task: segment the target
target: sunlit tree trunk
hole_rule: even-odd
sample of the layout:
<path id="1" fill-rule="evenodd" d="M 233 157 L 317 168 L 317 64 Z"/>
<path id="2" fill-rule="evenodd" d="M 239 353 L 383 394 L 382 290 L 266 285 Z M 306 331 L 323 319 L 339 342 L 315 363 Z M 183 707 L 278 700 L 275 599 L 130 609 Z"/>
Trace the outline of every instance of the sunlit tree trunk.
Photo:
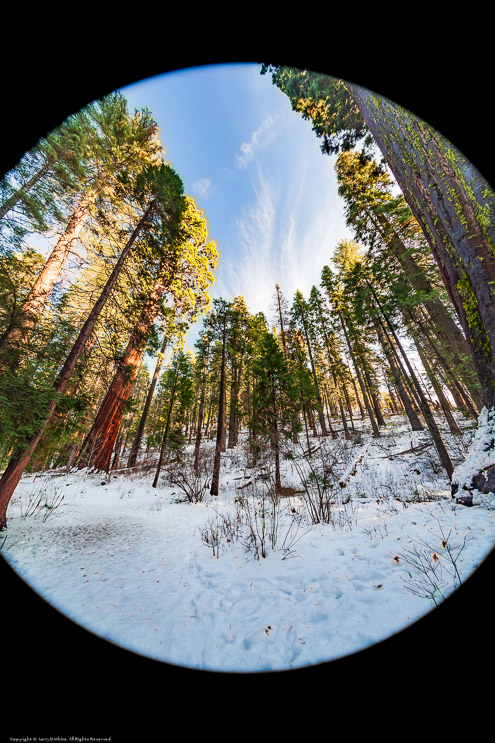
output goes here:
<path id="1" fill-rule="evenodd" d="M 139 320 L 129 339 L 126 349 L 115 374 L 83 447 L 78 462 L 79 467 L 89 466 L 96 470 L 109 471 L 111 456 L 126 404 L 130 396 L 132 389 L 151 329 L 159 312 L 160 304 L 168 282 L 163 276 L 155 285 L 143 309 Z"/>
<path id="2" fill-rule="evenodd" d="M 98 189 L 89 189 L 79 203 L 68 224 L 37 278 L 20 310 L 20 314 L 15 326 L 3 337 L 3 345 L 0 351 L 0 372 L 7 367 L 15 370 L 20 360 L 22 349 L 25 345 L 30 334 L 36 324 L 61 272 L 63 266 L 89 212 L 90 207 L 98 193 Z"/>
<path id="3" fill-rule="evenodd" d="M 5 527 L 8 503 L 21 477 L 55 410 L 59 398 L 65 391 L 74 371 L 76 365 L 93 330 L 101 312 L 119 275 L 128 254 L 151 213 L 154 206 L 152 202 L 136 227 L 121 254 L 105 286 L 82 328 L 60 372 L 54 385 L 54 393 L 52 401 L 48 407 L 45 417 L 37 433 L 30 437 L 23 451 L 11 459 L 0 481 L 0 530 Z"/>

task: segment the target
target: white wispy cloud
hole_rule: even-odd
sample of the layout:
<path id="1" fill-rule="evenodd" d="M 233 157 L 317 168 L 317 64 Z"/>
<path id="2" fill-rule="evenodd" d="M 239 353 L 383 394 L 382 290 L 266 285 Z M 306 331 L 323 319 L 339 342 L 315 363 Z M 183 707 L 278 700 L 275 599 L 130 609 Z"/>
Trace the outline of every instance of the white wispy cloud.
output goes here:
<path id="1" fill-rule="evenodd" d="M 192 185 L 192 192 L 201 198 L 207 199 L 211 191 L 212 185 L 212 181 L 207 177 L 201 177 L 195 181 Z"/>
<path id="2" fill-rule="evenodd" d="M 313 285 L 319 285 L 323 265 L 328 264 L 336 244 L 342 237 L 349 236 L 343 227 L 341 215 L 336 211 L 327 191 L 311 180 L 311 174 L 298 169 L 291 181 L 279 183 L 259 171 L 254 188 L 255 199 L 235 221 L 236 239 L 236 250 L 224 258 L 216 290 L 219 295 L 229 298 L 239 294 L 244 296 L 251 312 L 263 311 L 270 323 L 274 318 L 272 307 L 277 282 L 291 304 L 297 288 L 307 297 Z"/>
<path id="3" fill-rule="evenodd" d="M 251 133 L 249 140 L 241 143 L 240 148 L 240 152 L 235 153 L 236 167 L 240 169 L 245 169 L 253 159 L 256 153 L 260 148 L 264 147 L 276 138 L 277 134 L 276 129 L 276 117 L 272 115 L 268 115 L 257 129 Z"/>

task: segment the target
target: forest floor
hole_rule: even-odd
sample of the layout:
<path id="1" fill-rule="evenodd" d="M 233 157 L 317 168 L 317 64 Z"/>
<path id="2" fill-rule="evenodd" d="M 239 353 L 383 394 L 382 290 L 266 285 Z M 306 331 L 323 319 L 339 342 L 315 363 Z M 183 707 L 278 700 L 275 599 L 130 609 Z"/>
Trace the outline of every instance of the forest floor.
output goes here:
<path id="1" fill-rule="evenodd" d="M 152 488 L 153 468 L 116 472 L 109 477 L 83 471 L 68 473 L 52 471 L 23 477 L 9 508 L 8 528 L 1 536 L 3 556 L 20 576 L 58 610 L 93 633 L 134 652 L 184 667 L 233 672 L 280 670 L 301 667 L 348 655 L 394 634 L 427 613 L 471 574 L 495 544 L 495 507 L 484 504 L 472 507 L 456 504 L 427 432 L 411 432 L 404 418 L 391 417 L 378 440 L 362 432 L 352 440 L 313 439 L 313 457 L 303 456 L 302 439 L 282 459 L 283 496 L 277 503 L 270 495 L 271 452 L 254 468 L 247 466 L 246 435 L 242 434 L 238 446 L 223 453 L 219 495 L 194 503 L 184 500 L 184 492 L 164 474 L 157 489 Z M 473 434 L 473 422 L 461 421 L 463 435 L 451 436 L 438 421 L 455 465 L 463 461 Z M 210 467 L 215 442 L 203 443 L 205 467 Z M 179 474 L 190 474 L 190 465 L 181 465 Z M 313 524 L 317 511 L 324 520 Z"/>

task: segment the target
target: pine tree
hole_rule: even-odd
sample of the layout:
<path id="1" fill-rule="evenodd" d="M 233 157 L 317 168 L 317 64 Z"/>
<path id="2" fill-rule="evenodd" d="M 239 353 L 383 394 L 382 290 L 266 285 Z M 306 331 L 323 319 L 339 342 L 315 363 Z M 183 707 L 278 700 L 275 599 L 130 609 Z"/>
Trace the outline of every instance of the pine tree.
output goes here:
<path id="1" fill-rule="evenodd" d="M 160 147 L 156 138 L 157 126 L 148 112 L 135 113 L 131 118 L 127 112 L 127 102 L 121 94 L 115 93 L 89 107 L 79 114 L 80 125 L 84 132 L 84 140 L 80 155 L 85 161 L 83 174 L 78 183 L 79 187 L 73 198 L 74 208 L 45 264 L 34 282 L 17 315 L 15 324 L 3 338 L 0 350 L 0 373 L 7 367 L 14 370 L 18 365 L 30 334 L 38 321 L 73 246 L 95 202 L 107 198 L 122 188 L 123 179 L 129 181 L 132 174 L 139 174 L 145 166 L 156 162 Z"/>
<path id="2" fill-rule="evenodd" d="M 300 430 L 299 414 L 301 402 L 298 395 L 299 387 L 296 376 L 289 366 L 282 350 L 272 334 L 265 332 L 261 339 L 259 355 L 252 363 L 252 367 L 256 380 L 256 384 L 253 391 L 253 415 L 250 422 L 250 426 L 260 439 L 268 439 L 274 456 L 275 482 L 275 494 L 279 494 L 282 488 L 280 466 L 281 441 L 283 437 L 293 437 L 293 430 Z"/>
<path id="3" fill-rule="evenodd" d="M 173 445 L 177 450 L 184 443 L 183 428 L 185 421 L 185 415 L 193 400 L 192 369 L 190 358 L 184 352 L 179 351 L 174 356 L 169 367 L 166 371 L 161 382 L 161 387 L 164 394 L 166 415 L 165 426 L 161 443 L 159 458 L 152 486 L 157 487 L 166 451 Z"/>
<path id="4" fill-rule="evenodd" d="M 310 317 L 310 309 L 307 303 L 304 299 L 300 291 L 296 291 L 291 311 L 292 321 L 296 326 L 299 326 L 306 341 L 307 351 L 315 389 L 317 401 L 317 409 L 322 435 L 324 436 L 328 435 L 326 423 L 324 415 L 322 399 L 313 355 L 311 338 Z"/>
<path id="5" fill-rule="evenodd" d="M 107 300 L 128 254 L 142 231 L 153 216 L 157 218 L 159 226 L 164 218 L 173 235 L 181 216 L 184 207 L 182 199 L 182 183 L 173 170 L 166 165 L 149 170 L 138 191 L 140 196 L 145 202 L 144 212 L 131 235 L 104 288 L 80 331 L 79 335 L 59 372 L 48 399 L 44 400 L 45 410 L 40 416 L 32 434 L 16 451 L 0 480 L 0 529 L 5 528 L 7 507 L 11 497 L 54 411 L 61 396 L 65 391 L 74 371 L 77 362 L 94 328 L 99 315 Z M 169 216 L 173 218 L 168 225 Z M 158 196 L 162 197 L 161 204 Z"/>
<path id="6" fill-rule="evenodd" d="M 263 65 L 261 73 L 271 72 L 273 82 L 288 94 L 294 109 L 313 121 L 313 128 L 318 136 L 323 138 L 323 152 L 338 152 L 349 149 L 364 137 L 364 151 L 368 154 L 374 141 L 382 153 L 422 231 L 439 268 L 444 283 L 470 347 L 474 365 L 481 385 L 483 404 L 491 409 L 495 406 L 495 303 L 492 296 L 495 290 L 494 220 L 495 194 L 487 182 L 454 147 L 430 126 L 396 104 L 363 88 L 337 79 L 304 70 Z"/>
<path id="7" fill-rule="evenodd" d="M 171 232 L 167 217 L 155 237 L 148 236 L 148 243 L 156 241 L 157 261 L 153 265 L 154 279 L 149 291 L 143 298 L 141 313 L 129 339 L 111 384 L 99 410 L 79 459 L 79 467 L 88 466 L 108 472 L 111 456 L 127 399 L 130 394 L 137 369 L 145 350 L 148 339 L 166 294 L 182 318 L 193 320 L 208 304 L 206 289 L 213 277 L 211 271 L 216 264 L 217 254 L 213 241 L 205 242 L 207 235 L 206 221 L 201 218 L 192 199 L 187 197 L 175 216 L 181 220 L 181 231 L 177 237 Z"/>
<path id="8" fill-rule="evenodd" d="M 339 194 L 345 198 L 347 224 L 354 227 L 357 239 L 369 246 L 368 259 L 374 258 L 374 273 L 387 275 L 388 286 L 393 287 L 399 282 L 405 287 L 404 296 L 408 306 L 422 303 L 429 317 L 438 342 L 455 367 L 458 375 L 463 379 L 476 398 L 479 394 L 468 343 L 447 309 L 448 300 L 437 265 L 433 261 L 420 227 L 405 203 L 403 196 L 393 197 L 391 191 L 392 181 L 389 175 L 376 161 L 365 158 L 358 151 L 342 152 L 335 165 L 339 184 Z"/>
<path id="9" fill-rule="evenodd" d="M 230 307 L 229 303 L 222 299 L 218 299 L 214 301 L 215 312 L 214 325 L 221 348 L 220 373 L 219 383 L 218 400 L 217 430 L 212 479 L 210 490 L 211 495 L 218 496 L 219 492 L 220 475 L 221 455 L 223 444 L 225 421 L 225 400 L 226 378 L 226 348 L 228 336 L 228 327 Z"/>

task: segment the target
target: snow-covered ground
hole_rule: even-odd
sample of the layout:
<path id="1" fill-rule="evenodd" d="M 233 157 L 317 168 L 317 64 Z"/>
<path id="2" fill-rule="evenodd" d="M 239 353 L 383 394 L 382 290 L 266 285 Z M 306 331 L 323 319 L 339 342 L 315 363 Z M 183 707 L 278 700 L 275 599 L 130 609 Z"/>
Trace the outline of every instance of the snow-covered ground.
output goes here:
<path id="1" fill-rule="evenodd" d="M 489 499 L 469 508 L 455 503 L 427 432 L 411 433 L 404 419 L 392 418 L 378 440 L 364 433 L 355 441 L 314 440 L 313 469 L 320 476 L 326 468 L 329 504 L 328 522 L 312 523 L 301 483 L 301 472 L 308 472 L 307 460 L 282 458 L 283 486 L 290 488 L 275 506 L 258 470 L 247 468 L 245 439 L 223 455 L 219 497 L 208 496 L 200 503 L 181 502 L 182 492 L 163 478 L 157 490 L 152 488 L 153 469 L 132 474 L 49 473 L 23 478 L 9 507 L 7 531 L 0 535 L 3 556 L 30 585 L 60 611 L 99 636 L 145 656 L 190 668 L 234 672 L 281 670 L 311 665 L 351 654 L 392 635 L 424 615 L 467 578 L 495 545 L 495 512 Z M 463 462 L 474 429 L 464 421 L 464 435 L 455 437 L 444 431 L 445 440 L 455 464 Z M 315 494 L 315 480 L 308 480 L 308 489 Z M 207 442 L 204 449 L 211 454 L 215 443 Z"/>

